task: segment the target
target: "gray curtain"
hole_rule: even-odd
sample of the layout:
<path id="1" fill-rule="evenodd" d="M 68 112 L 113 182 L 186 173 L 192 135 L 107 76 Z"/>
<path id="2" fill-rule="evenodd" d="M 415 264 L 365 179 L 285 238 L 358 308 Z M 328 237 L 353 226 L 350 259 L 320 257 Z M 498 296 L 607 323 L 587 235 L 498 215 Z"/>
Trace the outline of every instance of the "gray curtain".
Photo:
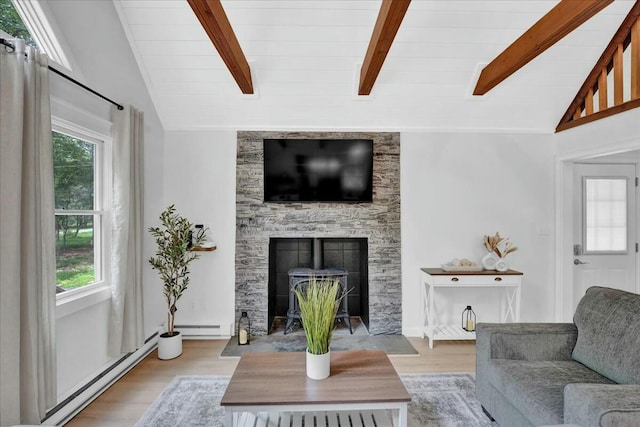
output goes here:
<path id="1" fill-rule="evenodd" d="M 14 40 L 15 51 L 0 45 L 0 292 L 0 425 L 25 424 L 39 424 L 48 409 L 56 405 L 55 294 L 55 238 L 54 215 L 53 159 L 47 56 L 30 47 L 26 49 L 23 40 Z"/>
<path id="2" fill-rule="evenodd" d="M 112 109 L 113 127 L 113 188 L 112 233 L 112 290 L 111 315 L 109 329 L 108 351 L 111 356 L 117 356 L 123 353 L 132 352 L 141 347 L 144 342 L 142 281 L 143 195 L 143 160 L 144 120 L 143 113 L 127 105 L 123 110 Z"/>

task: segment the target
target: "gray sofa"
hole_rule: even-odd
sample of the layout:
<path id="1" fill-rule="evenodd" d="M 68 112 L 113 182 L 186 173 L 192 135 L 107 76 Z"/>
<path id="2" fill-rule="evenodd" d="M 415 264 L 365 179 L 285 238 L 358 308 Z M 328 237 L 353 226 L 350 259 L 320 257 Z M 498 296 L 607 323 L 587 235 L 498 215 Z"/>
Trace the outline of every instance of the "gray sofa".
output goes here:
<path id="1" fill-rule="evenodd" d="M 574 323 L 548 323 L 478 324 L 476 334 L 476 394 L 484 409 L 501 427 L 576 424 L 583 427 L 596 426 L 640 426 L 640 295 L 604 287 L 590 287 L 579 303 L 574 316 Z"/>

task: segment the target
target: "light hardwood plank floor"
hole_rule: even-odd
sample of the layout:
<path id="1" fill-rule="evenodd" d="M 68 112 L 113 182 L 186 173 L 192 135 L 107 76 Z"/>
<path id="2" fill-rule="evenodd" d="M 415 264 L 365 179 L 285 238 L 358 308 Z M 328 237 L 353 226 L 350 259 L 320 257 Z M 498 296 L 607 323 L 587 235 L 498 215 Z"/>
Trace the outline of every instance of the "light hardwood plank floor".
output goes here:
<path id="1" fill-rule="evenodd" d="M 176 375 L 232 375 L 239 358 L 219 358 L 227 340 L 185 340 L 183 344 L 183 354 L 178 358 L 167 361 L 158 360 L 155 350 L 69 422 L 66 426 L 77 427 L 81 426 L 104 427 L 126 427 L 134 425 L 152 403 Z M 475 344 L 471 341 L 438 341 L 433 349 L 429 349 L 427 341 L 419 338 L 408 338 L 414 347 L 419 352 L 418 356 L 405 355 L 391 356 L 389 358 L 399 374 L 413 373 L 460 372 L 475 372 Z"/>

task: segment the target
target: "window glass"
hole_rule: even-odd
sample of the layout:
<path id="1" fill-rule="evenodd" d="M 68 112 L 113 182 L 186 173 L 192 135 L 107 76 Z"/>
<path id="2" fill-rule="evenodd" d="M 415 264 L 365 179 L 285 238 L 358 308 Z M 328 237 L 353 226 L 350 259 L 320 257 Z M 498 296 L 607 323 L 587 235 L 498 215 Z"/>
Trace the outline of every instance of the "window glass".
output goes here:
<path id="1" fill-rule="evenodd" d="M 12 36 L 23 39 L 28 45 L 36 46 L 36 43 L 29 32 L 22 19 L 15 8 L 11 0 L 0 0 L 0 29 Z"/>
<path id="2" fill-rule="evenodd" d="M 58 287 L 67 290 L 81 287 L 96 281 L 94 261 L 95 257 L 94 246 L 94 215 L 56 215 L 57 238 L 56 243 L 56 283 Z"/>
<path id="3" fill-rule="evenodd" d="M 99 270 L 100 264 L 100 248 L 99 248 L 102 213 L 96 206 L 97 169 L 96 165 L 97 155 L 96 144 L 74 137 L 53 131 L 53 138 L 56 244 L 56 282 L 58 292 L 82 287 L 100 280 Z"/>
<path id="4" fill-rule="evenodd" d="M 584 184 L 585 199 L 585 252 L 603 252 L 607 253 L 616 252 L 622 253 L 627 251 L 627 178 L 585 178 Z"/>
<path id="5" fill-rule="evenodd" d="M 55 201 L 56 209 L 73 210 L 94 210 L 94 180 L 95 158 L 95 144 L 53 131 L 54 149 L 54 167 Z"/>
<path id="6" fill-rule="evenodd" d="M 63 48 L 61 34 L 56 35 L 55 26 L 53 20 L 49 20 L 42 6 L 51 0 L 0 0 L 0 29 L 5 38 L 21 38 L 27 44 L 38 48 L 45 53 L 53 64 L 70 72 L 72 70 L 70 58 Z"/>

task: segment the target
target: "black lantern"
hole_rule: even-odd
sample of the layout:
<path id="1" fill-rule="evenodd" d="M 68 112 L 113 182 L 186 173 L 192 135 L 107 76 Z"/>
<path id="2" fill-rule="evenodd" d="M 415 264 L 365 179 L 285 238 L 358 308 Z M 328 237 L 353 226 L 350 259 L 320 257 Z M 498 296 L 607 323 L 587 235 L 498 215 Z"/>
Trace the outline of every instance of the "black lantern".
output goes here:
<path id="1" fill-rule="evenodd" d="M 251 322 L 247 312 L 243 311 L 240 318 L 238 322 L 238 345 L 250 345 L 250 332 Z"/>
<path id="2" fill-rule="evenodd" d="M 462 315 L 462 328 L 466 331 L 471 332 L 475 331 L 476 325 L 476 316 L 471 306 L 466 306 L 465 310 L 463 310 Z"/>

